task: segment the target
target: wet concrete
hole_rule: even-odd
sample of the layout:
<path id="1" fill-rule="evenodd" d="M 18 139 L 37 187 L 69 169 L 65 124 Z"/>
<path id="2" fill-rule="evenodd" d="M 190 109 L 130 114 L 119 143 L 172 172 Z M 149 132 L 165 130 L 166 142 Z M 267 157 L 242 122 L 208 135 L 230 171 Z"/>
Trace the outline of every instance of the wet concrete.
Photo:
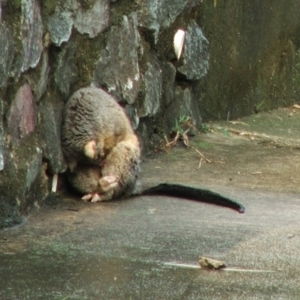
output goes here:
<path id="1" fill-rule="evenodd" d="M 225 123 L 211 124 L 212 131 L 189 140 L 211 163 L 203 161 L 198 169 L 200 158 L 197 152 L 179 145 L 164 153 L 151 154 L 143 164 L 142 182 L 146 187 L 162 181 L 177 182 L 208 188 L 238 200 L 246 206 L 246 214 L 241 214 L 226 208 L 166 197 L 141 197 L 108 203 L 86 204 L 81 202 L 74 196 L 63 194 L 50 205 L 41 209 L 27 217 L 22 226 L 0 231 L 0 300 L 27 299 L 249 299 L 299 299 L 300 285 L 300 261 L 299 184 L 300 176 L 298 170 L 300 163 L 298 144 L 300 114 L 297 109 L 283 109 L 240 120 L 236 123 Z M 218 271 L 208 271 L 181 265 L 185 263 L 196 267 L 199 255 L 225 260 L 230 270 Z"/>

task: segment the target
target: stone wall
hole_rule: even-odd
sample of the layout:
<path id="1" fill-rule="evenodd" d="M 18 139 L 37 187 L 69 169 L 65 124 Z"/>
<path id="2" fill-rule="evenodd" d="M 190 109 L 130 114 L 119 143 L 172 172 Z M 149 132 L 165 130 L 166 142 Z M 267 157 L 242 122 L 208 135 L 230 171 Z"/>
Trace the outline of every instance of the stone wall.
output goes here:
<path id="1" fill-rule="evenodd" d="M 299 71 L 300 21 L 298 17 L 300 10 L 300 2 L 296 0 L 287 1 L 273 0 L 260 1 L 214 0 L 212 5 L 204 5 L 203 18 L 203 30 L 210 43 L 210 67 L 207 75 L 202 82 L 196 84 L 200 94 L 201 104 L 201 114 L 204 119 L 232 119 L 252 113 L 256 110 L 265 110 L 291 104 L 299 100 L 300 83 L 299 78 Z"/>
<path id="2" fill-rule="evenodd" d="M 283 1 L 279 0 L 252 1 L 222 0 L 206 1 L 190 0 L 0 0 L 0 228 L 18 223 L 22 215 L 41 204 L 49 193 L 53 174 L 64 172 L 66 167 L 60 147 L 61 112 L 66 99 L 78 88 L 92 84 L 104 88 L 116 97 L 125 108 L 141 138 L 145 149 L 155 145 L 164 133 L 170 132 L 179 116 L 191 116 L 197 126 L 201 123 L 202 117 L 206 120 L 237 117 L 251 113 L 255 109 L 265 109 L 294 102 L 299 95 L 300 71 L 298 55 L 300 22 L 299 16 L 300 4 L 298 0 Z M 173 48 L 173 35 L 180 28 L 187 32 L 182 58 L 177 60 Z"/>

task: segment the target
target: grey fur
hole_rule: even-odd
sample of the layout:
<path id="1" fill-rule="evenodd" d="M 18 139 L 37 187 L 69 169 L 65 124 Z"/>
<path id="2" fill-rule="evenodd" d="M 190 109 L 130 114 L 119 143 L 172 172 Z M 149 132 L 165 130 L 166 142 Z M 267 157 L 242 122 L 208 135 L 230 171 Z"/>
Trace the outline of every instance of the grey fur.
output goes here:
<path id="1" fill-rule="evenodd" d="M 93 87 L 89 87 L 80 89 L 71 96 L 65 105 L 64 114 L 64 123 L 62 129 L 62 142 L 63 152 L 68 165 L 68 179 L 72 186 L 83 194 L 97 194 L 101 197 L 95 201 L 104 201 L 123 196 L 128 196 L 132 194 L 135 188 L 139 171 L 140 155 L 140 147 L 138 139 L 131 126 L 130 122 L 123 109 L 116 101 L 113 97 L 101 89 Z M 84 147 L 90 143 L 93 145 L 91 152 L 92 156 L 86 154 Z M 109 184 L 109 179 L 112 175 L 116 180 L 116 184 Z"/>

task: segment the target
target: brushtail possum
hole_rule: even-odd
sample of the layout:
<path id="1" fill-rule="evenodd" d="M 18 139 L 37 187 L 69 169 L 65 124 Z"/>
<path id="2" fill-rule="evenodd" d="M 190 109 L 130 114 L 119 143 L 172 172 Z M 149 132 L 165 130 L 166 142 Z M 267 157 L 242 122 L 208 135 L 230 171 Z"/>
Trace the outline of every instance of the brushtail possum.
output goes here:
<path id="1" fill-rule="evenodd" d="M 94 202 L 105 201 L 137 195 L 165 195 L 189 199 L 228 207 L 244 213 L 244 206 L 230 199 L 211 191 L 175 184 L 161 184 L 141 192 L 137 192 L 137 183 L 140 167 L 141 150 L 139 140 L 133 130 L 129 120 L 124 110 L 113 97 L 100 88 L 92 87 L 86 87 L 78 90 L 70 97 L 64 108 L 62 132 L 62 148 L 68 166 L 67 177 L 72 186 L 83 195 L 82 200 Z"/>

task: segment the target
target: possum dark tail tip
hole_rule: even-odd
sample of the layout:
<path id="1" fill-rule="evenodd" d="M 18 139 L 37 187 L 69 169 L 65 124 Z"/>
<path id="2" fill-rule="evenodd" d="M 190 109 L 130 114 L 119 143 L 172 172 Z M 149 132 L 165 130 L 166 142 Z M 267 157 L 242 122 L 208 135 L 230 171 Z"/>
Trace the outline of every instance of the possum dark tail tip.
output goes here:
<path id="1" fill-rule="evenodd" d="M 217 193 L 204 189 L 195 188 L 178 184 L 172 184 L 164 183 L 158 185 L 142 191 L 141 195 L 164 195 L 173 197 L 184 198 L 201 202 L 227 207 L 235 210 L 241 213 L 245 213 L 245 207 L 237 202 L 234 201 Z"/>

